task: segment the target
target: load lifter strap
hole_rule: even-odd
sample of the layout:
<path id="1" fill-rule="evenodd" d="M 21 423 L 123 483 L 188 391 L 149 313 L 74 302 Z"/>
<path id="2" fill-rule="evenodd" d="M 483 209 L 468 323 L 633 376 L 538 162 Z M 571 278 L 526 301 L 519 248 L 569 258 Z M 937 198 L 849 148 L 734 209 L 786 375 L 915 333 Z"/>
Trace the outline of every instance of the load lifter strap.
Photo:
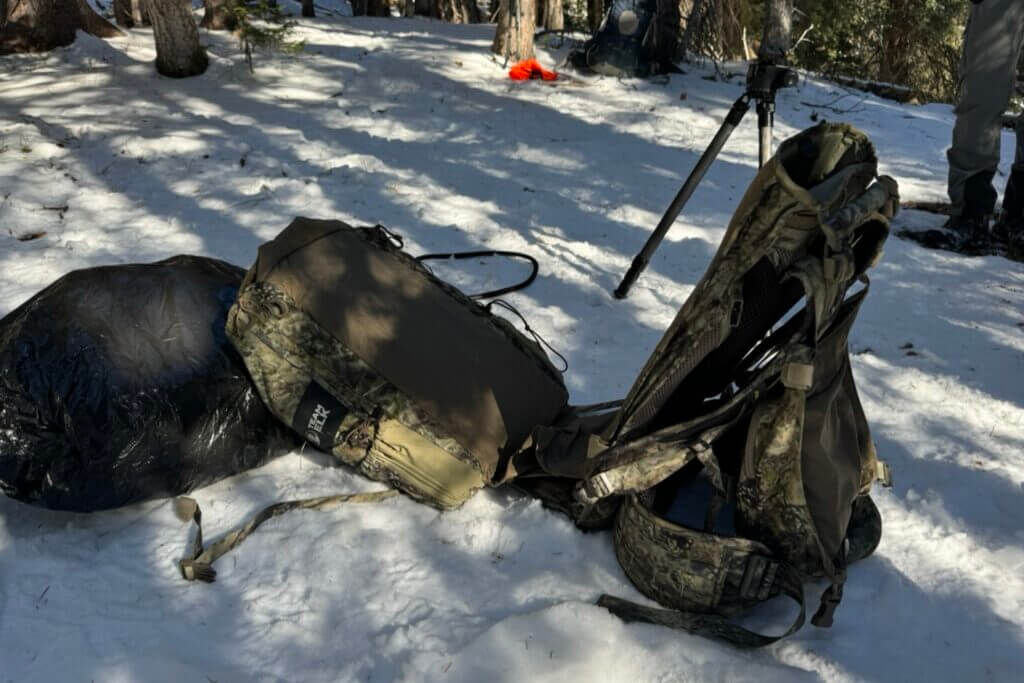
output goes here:
<path id="1" fill-rule="evenodd" d="M 638 492 L 653 487 L 695 459 L 699 459 L 710 471 L 718 488 L 725 490 L 709 445 L 748 412 L 748 407 L 772 376 L 782 372 L 794 360 L 787 344 L 776 355 L 756 372 L 761 380 L 751 381 L 724 404 L 709 414 L 650 433 L 645 436 L 611 446 L 594 457 L 593 462 L 596 472 L 581 480 L 575 487 L 574 498 L 583 505 L 593 505 L 599 500 L 613 495 Z"/>
<path id="2" fill-rule="evenodd" d="M 259 526 L 266 521 L 294 509 L 313 509 L 322 510 L 343 503 L 379 502 L 398 495 L 398 491 L 391 489 L 376 492 L 345 494 L 279 502 L 266 507 L 254 516 L 247 522 L 226 534 L 218 541 L 204 548 L 201 521 L 201 511 L 197 502 L 192 498 L 183 496 L 175 499 L 173 504 L 175 513 L 182 521 L 193 521 L 196 525 L 197 529 L 189 556 L 180 560 L 179 565 L 183 578 L 190 581 L 198 580 L 209 583 L 215 581 L 216 573 L 212 566 L 216 560 L 240 544 Z"/>
<path id="3" fill-rule="evenodd" d="M 754 648 L 769 645 L 794 633 L 802 627 L 806 614 L 802 585 L 799 575 L 792 568 L 779 563 L 775 580 L 781 591 L 796 602 L 800 608 L 796 619 L 786 632 L 776 636 L 770 636 L 752 631 L 717 614 L 649 607 L 604 593 L 596 603 L 627 622 L 641 622 L 666 626 L 706 637 L 719 639 L 740 647 Z M 759 556 L 751 555 L 751 560 L 764 559 Z M 759 582 L 748 582 L 745 576 L 743 584 Z M 747 567 L 754 566 L 753 562 Z"/>

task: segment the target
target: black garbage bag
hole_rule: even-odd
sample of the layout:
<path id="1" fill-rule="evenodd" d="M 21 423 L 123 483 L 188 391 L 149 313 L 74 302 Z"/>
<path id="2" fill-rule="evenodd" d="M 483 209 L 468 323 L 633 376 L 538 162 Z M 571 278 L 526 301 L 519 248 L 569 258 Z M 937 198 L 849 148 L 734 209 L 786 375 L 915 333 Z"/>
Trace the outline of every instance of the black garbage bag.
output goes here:
<path id="1" fill-rule="evenodd" d="M 195 256 L 179 256 L 154 264 L 99 267 L 69 273 L 0 320 L 0 492 L 19 500 L 49 508 L 85 512 L 111 508 L 138 501 L 183 493 L 261 464 L 298 446 L 297 441 L 265 408 L 242 363 L 223 331 L 226 317 L 245 272 L 224 262 Z"/>

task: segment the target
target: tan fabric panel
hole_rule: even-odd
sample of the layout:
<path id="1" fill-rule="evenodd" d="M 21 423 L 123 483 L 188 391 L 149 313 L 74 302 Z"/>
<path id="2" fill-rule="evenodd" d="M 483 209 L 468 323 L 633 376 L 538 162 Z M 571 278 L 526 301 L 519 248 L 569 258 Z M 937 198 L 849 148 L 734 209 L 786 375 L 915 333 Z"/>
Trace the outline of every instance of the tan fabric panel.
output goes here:
<path id="1" fill-rule="evenodd" d="M 359 469 L 372 478 L 384 481 L 399 480 L 399 488 L 415 495 L 425 496 L 426 501 L 446 509 L 457 508 L 487 483 L 483 478 L 481 472 L 470 464 L 459 460 L 443 449 L 395 420 L 386 420 L 381 423 L 377 437 L 366 456 L 359 464 Z"/>

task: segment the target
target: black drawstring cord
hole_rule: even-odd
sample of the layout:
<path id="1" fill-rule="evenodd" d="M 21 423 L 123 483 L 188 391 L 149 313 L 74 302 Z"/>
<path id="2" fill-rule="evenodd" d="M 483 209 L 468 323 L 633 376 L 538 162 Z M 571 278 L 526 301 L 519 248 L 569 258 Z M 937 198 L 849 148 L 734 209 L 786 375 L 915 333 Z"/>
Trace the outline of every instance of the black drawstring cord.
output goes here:
<path id="1" fill-rule="evenodd" d="M 528 277 L 517 284 L 468 296 L 472 299 L 480 299 L 496 297 L 504 294 L 521 290 L 533 283 L 539 271 L 539 265 L 536 259 L 528 254 L 519 252 L 498 250 L 480 250 L 474 251 L 424 254 L 414 258 L 419 262 L 430 260 L 456 260 L 502 256 L 524 259 L 531 264 L 531 271 Z M 563 367 L 558 371 L 564 374 L 568 369 L 567 359 L 530 327 L 524 316 L 510 304 L 500 299 L 494 299 L 485 306 L 485 310 L 490 314 L 493 305 L 499 305 L 517 316 L 521 321 L 525 329 L 541 347 L 548 350 L 560 359 Z M 385 227 L 379 224 L 375 227 L 382 231 L 399 249 L 403 248 L 404 242 L 402 238 Z"/>
<path id="2" fill-rule="evenodd" d="M 538 344 L 547 349 L 561 360 L 563 367 L 558 371 L 564 373 L 568 368 L 568 363 L 564 356 L 561 354 L 545 340 L 534 330 L 530 326 L 523 315 L 514 307 L 501 299 L 496 299 L 486 304 L 485 308 L 490 314 L 492 306 L 498 305 L 516 315 L 522 322 L 527 333 L 531 335 Z"/>
<path id="3" fill-rule="evenodd" d="M 527 278 L 517 284 L 468 296 L 473 299 L 490 298 L 521 290 L 529 286 L 536 278 L 539 268 L 537 260 L 528 254 L 510 251 L 490 250 L 483 250 L 479 251 L 427 254 L 415 257 L 417 261 L 434 260 L 456 260 L 497 256 L 502 256 L 525 259 L 531 263 L 531 273 Z"/>

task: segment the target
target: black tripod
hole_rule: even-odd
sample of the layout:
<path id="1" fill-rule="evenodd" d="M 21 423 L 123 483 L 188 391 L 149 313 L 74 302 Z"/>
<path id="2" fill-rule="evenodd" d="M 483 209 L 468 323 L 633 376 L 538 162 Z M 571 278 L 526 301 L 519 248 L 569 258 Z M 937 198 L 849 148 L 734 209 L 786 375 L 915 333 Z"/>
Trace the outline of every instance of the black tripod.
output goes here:
<path id="1" fill-rule="evenodd" d="M 765 61 L 758 60 L 749 64 L 745 92 L 736 100 L 720 128 L 684 183 L 652 234 L 636 257 L 614 294 L 617 299 L 625 298 L 633 284 L 649 263 L 652 255 L 697 187 L 704 175 L 748 110 L 751 98 L 757 101 L 759 137 L 759 167 L 765 164 L 771 155 L 772 134 L 775 106 L 775 93 L 777 89 L 796 85 L 798 75 L 792 69 Z"/>

